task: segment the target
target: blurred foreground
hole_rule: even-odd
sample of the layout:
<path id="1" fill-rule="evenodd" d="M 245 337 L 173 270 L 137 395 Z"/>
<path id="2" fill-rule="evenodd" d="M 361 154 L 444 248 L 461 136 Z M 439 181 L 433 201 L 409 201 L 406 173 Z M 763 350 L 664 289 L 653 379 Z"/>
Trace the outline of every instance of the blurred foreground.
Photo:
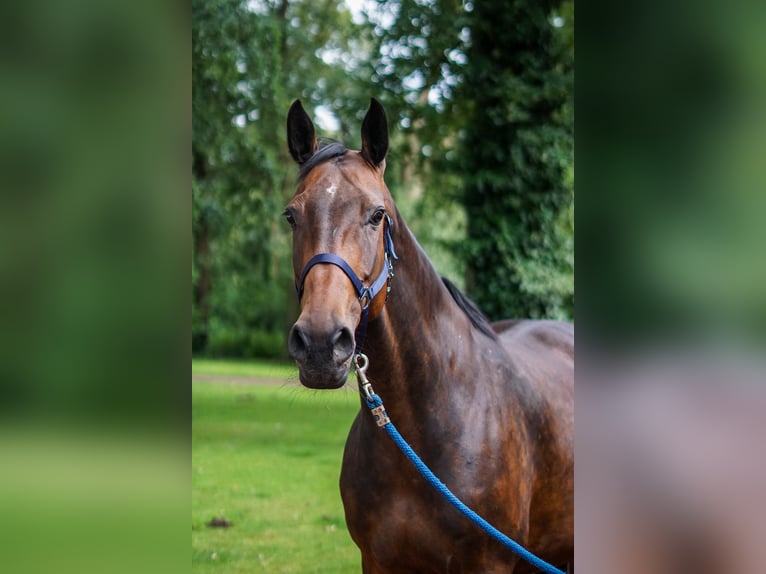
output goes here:
<path id="1" fill-rule="evenodd" d="M 5 3 L 0 14 L 5 39 L 0 109 L 0 495 L 3 572 L 162 572 L 189 571 L 189 271 L 191 205 L 188 197 L 189 69 L 188 19 L 155 3 Z M 578 170 L 577 560 L 580 573 L 734 573 L 763 571 L 766 467 L 763 342 L 766 331 L 765 196 L 766 98 L 764 11 L 753 3 L 675 5 L 673 14 L 650 2 L 623 7 L 611 4 L 595 17 L 581 17 L 584 42 L 578 44 Z"/>
<path id="2" fill-rule="evenodd" d="M 0 14 L 3 41 L 0 62 L 0 376 L 0 571 L 18 573 L 188 572 L 189 493 L 188 458 L 188 254 L 189 236 L 188 161 L 190 82 L 190 49 L 184 11 L 149 2 L 41 2 L 3 3 Z"/>
<path id="3" fill-rule="evenodd" d="M 576 407 L 576 559 L 578 571 L 589 574 L 636 573 L 669 574 L 763 572 L 766 568 L 766 360 L 766 224 L 766 113 L 765 14 L 763 3 L 743 2 L 599 3 L 579 12 L 578 53 L 577 305 L 578 345 Z"/>
<path id="4" fill-rule="evenodd" d="M 189 503 L 188 454 L 175 443 L 158 439 L 155 435 L 134 430 L 129 433 L 106 432 L 102 429 L 49 428 L 44 425 L 16 425 L 11 428 L 3 427 L 0 437 L 0 458 L 3 470 L 0 474 L 0 506 L 3 518 L 0 527 L 3 551 L 2 568 L 4 572 L 25 573 L 159 573 L 188 571 L 188 513 Z"/>
<path id="5" fill-rule="evenodd" d="M 735 358 L 714 350 L 704 354 L 665 350 L 656 354 L 600 362 L 597 369 L 586 358 L 578 372 L 576 446 L 577 459 L 576 492 L 577 568 L 583 573 L 741 573 L 762 571 L 765 563 L 766 509 L 766 457 L 763 443 L 766 436 L 766 365 L 762 359 L 756 362 L 742 356 Z"/>

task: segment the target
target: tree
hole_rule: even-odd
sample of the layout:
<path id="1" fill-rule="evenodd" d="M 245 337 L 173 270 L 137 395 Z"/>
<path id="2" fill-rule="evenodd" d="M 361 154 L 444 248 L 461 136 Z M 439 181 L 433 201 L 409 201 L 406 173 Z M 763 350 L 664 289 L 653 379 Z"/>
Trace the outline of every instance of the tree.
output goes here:
<path id="1" fill-rule="evenodd" d="M 456 0 L 399 0 L 368 2 L 368 18 L 354 20 L 342 0 L 193 0 L 193 142 L 193 255 L 192 259 L 193 351 L 229 355 L 276 355 L 284 352 L 284 335 L 297 313 L 288 231 L 279 215 L 295 188 L 296 172 L 285 146 L 284 119 L 292 100 L 301 98 L 321 133 L 358 148 L 358 127 L 371 95 L 383 100 L 391 125 L 391 144 L 386 179 L 408 221 L 439 269 L 462 286 L 465 265 L 469 272 L 468 289 L 490 315 L 565 315 L 571 308 L 571 143 L 571 24 L 565 12 L 563 29 L 551 25 L 552 6 L 539 10 L 532 3 L 522 15 L 523 2 L 510 5 L 520 21 L 541 17 L 512 31 L 502 3 L 490 2 L 490 8 Z M 500 120 L 491 136 L 482 139 L 480 130 L 488 128 L 486 115 Z M 508 159 L 493 165 L 477 154 L 483 149 Z M 491 60 L 496 34 L 498 46 L 513 52 Z M 489 228 L 502 230 L 498 238 L 483 236 Z M 487 191 L 484 181 L 497 181 L 497 187 Z M 530 303 L 519 311 L 509 301 Z M 482 188 L 479 195 L 467 192 L 473 186 Z M 328 113 L 338 121 L 322 123 Z M 508 106 L 499 110 L 495 99 Z"/>
<path id="2" fill-rule="evenodd" d="M 276 129 L 266 124 L 275 114 L 279 90 L 270 71 L 277 69 L 280 31 L 277 20 L 256 17 L 241 0 L 195 0 L 192 5 L 193 77 L 193 223 L 194 245 L 193 268 L 193 350 L 203 350 L 208 343 L 212 318 L 218 318 L 242 301 L 227 300 L 226 285 L 261 276 L 269 282 L 270 226 L 259 225 L 276 208 L 273 146 L 262 145 L 265 134 Z M 242 323 L 259 319 L 243 307 Z M 247 121 L 262 118 L 262 129 L 253 129 Z M 264 287 L 255 283 L 252 288 Z"/>
<path id="3" fill-rule="evenodd" d="M 193 351 L 235 355 L 274 354 L 284 353 L 283 337 L 295 313 L 288 234 L 279 215 L 294 187 L 296 173 L 286 151 L 284 118 L 292 99 L 301 98 L 314 108 L 332 103 L 340 93 L 355 104 L 339 101 L 337 108 L 361 109 L 363 86 L 346 64 L 368 36 L 365 25 L 356 25 L 340 0 L 193 0 L 193 61 L 193 250 L 192 273 L 193 309 Z"/>
<path id="4" fill-rule="evenodd" d="M 375 83 L 386 93 L 385 101 L 394 129 L 391 158 L 387 179 L 400 204 L 404 203 L 410 223 L 432 256 L 436 251 L 439 270 L 459 273 L 455 279 L 466 288 L 490 316 L 572 317 L 573 310 L 573 2 L 459 2 L 451 0 L 381 0 L 368 16 L 375 26 L 376 42 L 372 58 Z M 462 269 L 438 250 L 441 245 L 462 256 Z"/>
<path id="5" fill-rule="evenodd" d="M 458 247 L 465 235 L 465 217 L 460 201 L 462 178 L 457 161 L 456 141 L 461 125 L 460 111 L 455 104 L 455 91 L 460 84 L 466 63 L 465 50 L 469 36 L 467 15 L 460 0 L 380 0 L 371 5 L 367 17 L 374 26 L 374 47 L 371 53 L 372 78 L 377 96 L 384 102 L 391 126 L 391 140 L 386 179 L 400 209 L 438 270 L 458 284 L 463 286 L 463 265 L 458 255 Z"/>
<path id="6" fill-rule="evenodd" d="M 573 308 L 572 205 L 573 195 L 572 122 L 573 52 L 569 27 L 561 29 L 565 17 L 572 18 L 572 3 L 562 5 L 560 0 L 526 0 L 496 1 L 484 0 L 470 5 L 470 45 L 467 51 L 468 62 L 459 96 L 468 119 L 461 142 L 464 185 L 463 201 L 468 221 L 465 255 L 468 289 L 479 305 L 493 320 L 505 317 L 571 317 Z"/>

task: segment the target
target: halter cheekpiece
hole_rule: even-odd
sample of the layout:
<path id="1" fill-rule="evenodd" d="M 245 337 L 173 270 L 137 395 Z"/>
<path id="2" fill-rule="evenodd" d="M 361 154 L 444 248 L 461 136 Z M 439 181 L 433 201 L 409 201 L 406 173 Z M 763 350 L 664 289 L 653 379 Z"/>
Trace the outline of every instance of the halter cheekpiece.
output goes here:
<path id="1" fill-rule="evenodd" d="M 300 302 L 303 294 L 305 280 L 309 271 L 317 264 L 331 264 L 337 266 L 344 272 L 351 282 L 359 299 L 362 309 L 360 321 L 355 333 L 356 348 L 355 353 L 361 352 L 367 328 L 369 303 L 385 288 L 387 296 L 390 291 L 390 282 L 393 275 L 393 265 L 392 260 L 398 260 L 393 244 L 390 231 L 392 224 L 390 216 L 386 213 L 384 231 L 384 264 L 379 275 L 369 287 L 365 287 L 363 282 L 344 259 L 332 253 L 320 253 L 313 256 L 306 264 L 296 285 L 296 292 Z"/>

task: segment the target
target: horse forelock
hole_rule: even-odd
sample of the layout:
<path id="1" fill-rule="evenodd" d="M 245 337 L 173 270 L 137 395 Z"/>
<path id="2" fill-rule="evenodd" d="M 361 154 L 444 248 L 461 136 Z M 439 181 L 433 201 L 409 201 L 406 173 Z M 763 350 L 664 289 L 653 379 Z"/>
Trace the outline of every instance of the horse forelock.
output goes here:
<path id="1" fill-rule="evenodd" d="M 304 163 L 300 166 L 299 175 L 299 180 L 303 180 L 313 169 L 319 165 L 329 161 L 335 159 L 345 156 L 349 151 L 344 144 L 336 141 L 324 141 L 320 146 L 316 152 Z"/>

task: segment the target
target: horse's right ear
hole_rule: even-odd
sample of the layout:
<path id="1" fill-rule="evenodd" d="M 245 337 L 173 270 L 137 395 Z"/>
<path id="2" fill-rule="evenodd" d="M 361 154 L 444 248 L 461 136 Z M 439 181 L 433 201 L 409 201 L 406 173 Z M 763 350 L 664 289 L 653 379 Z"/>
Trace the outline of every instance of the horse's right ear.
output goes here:
<path id="1" fill-rule="evenodd" d="M 287 118 L 287 138 L 288 146 L 291 156 L 300 166 L 313 156 L 317 148 L 317 143 L 314 126 L 310 118 L 302 106 L 300 100 L 295 100 L 290 108 Z"/>

